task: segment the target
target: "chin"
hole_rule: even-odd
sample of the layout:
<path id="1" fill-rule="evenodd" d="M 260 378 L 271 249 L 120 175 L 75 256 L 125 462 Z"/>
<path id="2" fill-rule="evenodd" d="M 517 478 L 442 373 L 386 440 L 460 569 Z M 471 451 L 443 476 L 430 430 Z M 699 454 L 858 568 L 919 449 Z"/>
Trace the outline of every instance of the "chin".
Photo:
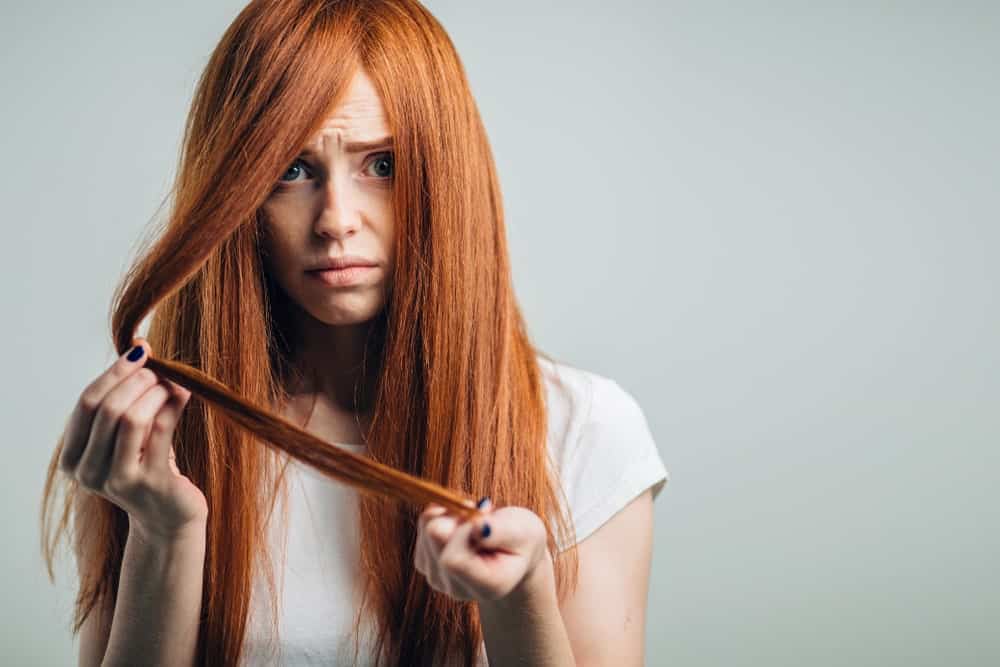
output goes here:
<path id="1" fill-rule="evenodd" d="M 365 299 L 338 299 L 344 303 L 333 303 L 333 300 L 320 304 L 312 304 L 306 310 L 319 322 L 332 326 L 340 326 L 361 324 L 370 321 L 379 315 L 384 305 L 381 300 Z"/>

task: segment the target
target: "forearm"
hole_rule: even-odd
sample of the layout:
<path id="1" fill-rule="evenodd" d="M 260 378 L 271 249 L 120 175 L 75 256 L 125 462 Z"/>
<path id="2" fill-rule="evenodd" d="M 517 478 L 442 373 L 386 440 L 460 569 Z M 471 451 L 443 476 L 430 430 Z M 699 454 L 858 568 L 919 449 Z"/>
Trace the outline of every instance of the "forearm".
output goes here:
<path id="1" fill-rule="evenodd" d="M 137 529 L 131 529 L 126 544 L 112 626 L 103 665 L 194 665 L 198 635 L 202 593 L 205 550 L 205 527 L 201 526 L 175 538 L 167 539 L 155 537 Z"/>
<path id="2" fill-rule="evenodd" d="M 558 607 L 553 566 L 550 556 L 545 558 L 519 588 L 505 599 L 489 603 L 480 602 L 479 606 L 488 659 L 491 665 L 524 665 L 554 667 L 568 667 L 575 664 L 570 641 Z"/>

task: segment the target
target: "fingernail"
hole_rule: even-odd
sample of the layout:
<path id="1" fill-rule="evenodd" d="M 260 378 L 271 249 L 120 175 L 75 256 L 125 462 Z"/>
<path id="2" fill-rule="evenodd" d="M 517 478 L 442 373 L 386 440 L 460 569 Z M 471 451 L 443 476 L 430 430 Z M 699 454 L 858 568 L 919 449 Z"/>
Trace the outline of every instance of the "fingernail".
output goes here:
<path id="1" fill-rule="evenodd" d="M 140 345 L 132 348 L 127 355 L 127 361 L 134 362 L 141 358 L 144 352 L 144 348 Z"/>
<path id="2" fill-rule="evenodd" d="M 482 538 L 486 538 L 490 536 L 491 532 L 491 529 L 488 523 L 484 523 L 482 528 L 481 535 Z"/>
<path id="3" fill-rule="evenodd" d="M 477 502 L 477 509 L 482 509 L 491 502 L 489 496 L 485 496 Z"/>

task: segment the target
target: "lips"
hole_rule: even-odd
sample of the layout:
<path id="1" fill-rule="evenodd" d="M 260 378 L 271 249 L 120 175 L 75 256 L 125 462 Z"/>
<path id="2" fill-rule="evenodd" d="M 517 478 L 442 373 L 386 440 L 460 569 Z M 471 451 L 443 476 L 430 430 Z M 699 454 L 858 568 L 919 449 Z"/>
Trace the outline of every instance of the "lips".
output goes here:
<path id="1" fill-rule="evenodd" d="M 370 284 L 373 279 L 373 275 L 377 273 L 377 267 L 373 265 L 359 265 L 355 264 L 344 268 L 307 271 L 308 276 L 315 278 L 331 287 L 359 286 L 365 284 Z"/>
<path id="2" fill-rule="evenodd" d="M 347 255 L 333 258 L 326 258 L 319 263 L 308 270 L 309 272 L 344 269 L 354 267 L 372 267 L 377 266 L 377 263 L 364 257 L 352 255 Z"/>

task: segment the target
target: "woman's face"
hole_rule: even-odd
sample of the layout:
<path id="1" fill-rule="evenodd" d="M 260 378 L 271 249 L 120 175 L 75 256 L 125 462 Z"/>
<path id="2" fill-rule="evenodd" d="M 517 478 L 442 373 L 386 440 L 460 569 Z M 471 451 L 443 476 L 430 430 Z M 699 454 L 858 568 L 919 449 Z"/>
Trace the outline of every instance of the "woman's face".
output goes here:
<path id="1" fill-rule="evenodd" d="M 357 324 L 374 318 L 384 306 L 386 289 L 391 285 L 394 254 L 394 217 L 392 207 L 394 164 L 389 129 L 382 103 L 368 76 L 361 69 L 351 84 L 347 97 L 279 180 L 263 207 L 266 227 L 266 268 L 288 295 L 317 320 L 330 325 Z M 367 266 L 319 271 L 343 261 L 360 262 Z"/>

